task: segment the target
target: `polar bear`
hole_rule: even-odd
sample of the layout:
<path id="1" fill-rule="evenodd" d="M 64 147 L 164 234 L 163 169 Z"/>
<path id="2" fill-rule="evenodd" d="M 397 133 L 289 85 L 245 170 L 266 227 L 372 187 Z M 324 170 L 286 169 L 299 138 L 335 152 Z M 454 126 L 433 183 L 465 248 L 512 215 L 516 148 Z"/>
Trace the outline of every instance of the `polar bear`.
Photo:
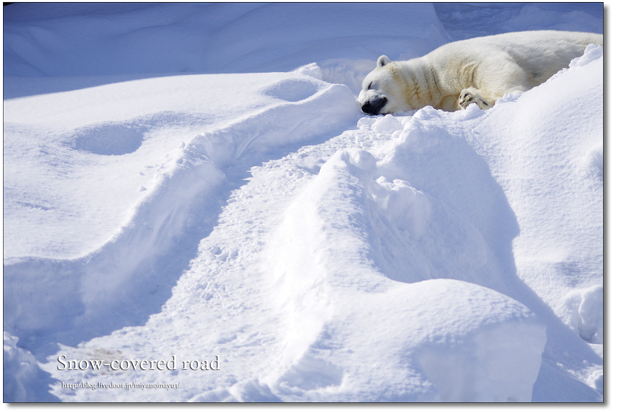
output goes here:
<path id="1" fill-rule="evenodd" d="M 376 68 L 365 77 L 358 100 L 363 112 L 373 115 L 418 109 L 430 105 L 437 109 L 452 111 L 466 108 L 470 103 L 475 103 L 482 109 L 488 109 L 506 93 L 522 93 L 542 83 L 563 68 L 567 67 L 572 59 L 582 55 L 587 45 L 592 44 L 603 45 L 603 36 L 599 34 L 575 32 L 551 31 L 529 31 L 502 34 L 459 41 L 443 45 L 425 56 L 406 61 L 390 61 L 386 55 L 379 57 Z"/>

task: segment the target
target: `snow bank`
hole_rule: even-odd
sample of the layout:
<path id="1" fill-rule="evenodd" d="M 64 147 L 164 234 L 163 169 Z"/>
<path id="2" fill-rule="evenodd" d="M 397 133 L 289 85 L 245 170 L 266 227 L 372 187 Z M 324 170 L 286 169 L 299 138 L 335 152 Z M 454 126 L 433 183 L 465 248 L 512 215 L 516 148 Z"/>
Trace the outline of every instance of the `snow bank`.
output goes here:
<path id="1" fill-rule="evenodd" d="M 125 221 L 100 247 L 78 258 L 68 259 L 47 259 L 40 257 L 18 257 L 5 267 L 5 328 L 20 334 L 47 333 L 76 344 L 87 337 L 111 331 L 124 325 L 138 323 L 164 303 L 175 280 L 170 278 L 169 271 L 190 258 L 170 260 L 163 257 L 191 254 L 193 246 L 185 252 L 186 244 L 199 235 L 193 227 L 205 228 L 195 216 L 201 208 L 214 209 L 213 200 L 222 189 L 225 179 L 235 180 L 248 168 L 282 152 L 327 133 L 342 130 L 360 117 L 354 95 L 344 85 L 330 85 L 306 76 L 281 74 L 266 76 L 263 85 L 256 86 L 257 77 L 252 77 L 257 93 L 272 104 L 238 118 L 229 119 L 224 125 L 193 137 L 166 154 L 151 174 L 152 181 L 134 193 L 141 195 L 135 205 L 126 202 L 124 209 L 132 208 Z M 118 155 L 109 152 L 120 151 L 128 140 L 106 140 L 108 151 L 85 150 L 83 143 L 70 149 L 63 148 L 64 135 L 59 139 L 45 144 L 64 153 L 64 164 L 46 168 L 54 174 L 60 168 L 70 167 L 76 160 L 84 157 L 83 151 L 92 153 L 86 157 L 108 165 L 123 165 L 135 174 L 134 155 L 143 150 L 143 146 L 131 153 Z M 165 126 L 139 119 L 121 123 L 116 128 L 139 124 L 146 131 L 156 130 L 159 140 L 181 140 Z M 42 218 L 62 223 L 53 231 L 62 231 L 62 225 L 72 225 L 74 230 L 88 232 L 89 223 L 67 223 L 74 217 L 58 214 L 53 207 L 41 210 Z M 99 197 L 89 206 L 100 212 L 99 217 L 109 219 L 113 226 L 121 224 L 115 216 L 100 216 L 104 207 L 117 208 L 114 199 Z M 27 226 L 41 223 L 16 220 L 21 226 L 7 228 L 8 240 L 17 239 L 21 233 L 42 234 Z M 92 185 L 88 172 L 85 179 L 81 176 L 60 179 L 66 186 L 65 191 L 78 191 L 82 183 Z M 25 191 L 12 176 L 5 185 L 15 191 Z M 238 76 L 228 77 L 230 90 L 244 83 Z M 103 90 L 102 96 L 112 97 L 101 106 L 110 108 L 118 97 Z M 76 141 L 81 142 L 96 133 L 90 128 L 88 136 L 78 128 Z M 19 155 L 14 153 L 9 170 L 19 169 Z M 160 79 L 164 89 L 181 78 Z M 7 140 L 17 146 L 20 133 L 7 135 Z M 41 104 L 37 98 L 28 98 L 15 104 Z M 57 242 L 65 237 L 59 233 L 42 239 Z M 89 237 L 74 240 L 83 249 Z M 178 264 L 157 269 L 161 262 L 178 262 Z M 41 351 L 37 343 L 28 343 L 33 351 Z M 37 244 L 35 239 L 23 243 L 31 248 Z M 6 201 L 23 198 L 22 194 L 16 193 Z M 130 314 L 121 309 L 129 307 L 136 308 Z M 68 102 L 76 97 L 70 95 L 84 92 L 69 92 Z M 222 77 L 213 77 L 211 81 L 222 83 Z M 9 105 L 9 113 L 20 110 Z M 165 146 L 170 147 L 172 142 L 165 142 Z M 108 129 L 116 126 L 104 124 Z"/>
<path id="2" fill-rule="evenodd" d="M 37 363 L 33 355 L 29 352 L 17 347 L 18 338 L 9 334 L 4 331 L 3 360 L 3 399 L 4 403 L 17 402 L 45 402 L 58 401 L 49 392 L 47 375 L 38 368 Z"/>
<path id="3" fill-rule="evenodd" d="M 5 208 L 7 216 L 5 258 L 25 256 L 72 258 L 83 256 L 100 247 L 130 218 L 132 209 L 152 190 L 157 179 L 174 166 L 182 145 L 206 130 L 216 129 L 277 104 L 277 99 L 269 99 L 257 89 L 281 79 L 283 75 L 265 74 L 253 79 L 232 75 L 210 76 L 180 76 L 116 83 L 58 94 L 47 94 L 5 101 L 5 152 L 7 159 L 5 173 Z M 65 79 L 47 79 L 49 83 L 65 83 Z M 205 98 L 207 92 L 219 99 Z"/>
<path id="4" fill-rule="evenodd" d="M 565 298 L 558 294 L 558 289 L 569 289 L 573 263 L 551 283 L 528 279 L 528 271 L 544 271 L 545 265 L 533 265 L 531 257 L 512 245 L 526 245 L 538 254 L 571 245 L 582 283 L 599 282 L 602 272 L 601 246 L 602 240 L 602 187 L 595 157 L 602 138 L 601 75 L 600 48 L 592 47 L 566 70 L 546 84 L 520 97 L 505 97 L 493 111 L 483 112 L 476 108 L 454 114 L 442 113 L 430 108 L 421 110 L 411 117 L 398 118 L 391 116 L 361 119 L 358 126 L 384 145 L 375 147 L 372 152 L 338 152 L 323 166 L 318 178 L 308 187 L 308 194 L 297 200 L 301 212 L 287 218 L 284 225 L 297 225 L 278 236 L 282 242 L 276 250 L 289 251 L 272 267 L 291 276 L 277 282 L 286 290 L 280 297 L 290 297 L 282 311 L 293 315 L 292 329 L 300 329 L 289 346 L 299 352 L 311 335 L 319 336 L 322 327 L 338 316 L 338 300 L 329 298 L 335 288 L 328 281 L 332 272 L 347 280 L 355 279 L 362 289 L 374 290 L 379 288 L 370 275 L 378 271 L 392 280 L 411 282 L 440 277 L 459 279 L 490 287 L 532 305 L 552 328 L 555 336 L 545 357 L 559 359 L 552 352 L 562 343 L 581 355 L 588 367 L 575 375 L 583 382 L 599 390 L 601 369 L 595 366 L 596 356 L 562 329 L 556 319 L 569 312 L 569 325 L 590 342 L 600 335 L 602 303 L 600 286 L 595 286 L 585 292 L 575 291 Z M 550 314 L 543 303 L 516 281 L 521 276 L 541 298 L 551 304 L 555 314 Z M 585 97 L 567 113 L 559 111 L 569 94 Z M 574 381 L 563 385 L 581 396 L 589 399 L 587 390 Z M 540 388 L 549 391 L 548 367 L 542 366 Z M 574 129 L 565 127 L 567 119 L 583 119 Z M 295 244 L 293 234 L 304 233 L 304 246 Z M 583 218 L 571 219 L 572 231 L 562 222 L 567 215 Z M 577 364 L 562 356 L 562 363 L 578 370 Z M 547 98 L 543 110 L 535 110 L 543 95 Z M 530 112 L 527 122 L 513 118 Z M 519 160 L 534 157 L 521 167 Z M 530 124 L 537 134 L 527 135 Z M 507 126 L 507 119 L 520 124 Z M 318 239 L 316 246 L 305 239 Z M 581 75 L 588 79 L 577 84 Z M 307 222 L 302 229 L 297 222 Z M 300 326 L 301 317 L 308 323 Z M 548 211 L 559 210 L 550 217 Z M 533 185 L 530 177 L 538 177 Z"/>
<path id="5" fill-rule="evenodd" d="M 393 285 L 385 292 L 350 291 L 342 287 L 346 280 L 338 278 L 329 281 L 334 290 L 327 293 L 333 303 L 333 315 L 326 321 L 310 346 L 296 347 L 301 354 L 298 358 L 284 359 L 278 370 L 265 379 L 274 393 L 284 400 L 309 401 L 341 401 L 345 400 L 370 401 L 531 401 L 533 387 L 538 375 L 545 338 L 545 328 L 525 307 L 503 295 L 471 284 L 452 280 L 433 280 L 410 284 Z M 296 318 L 296 328 L 314 332 L 313 326 L 307 317 Z M 291 340 L 291 345 L 301 346 L 300 342 Z"/>
<path id="6" fill-rule="evenodd" d="M 18 339 L 4 331 L 4 381 L 3 379 L 4 402 L 25 401 L 33 401 L 32 395 L 28 395 L 27 389 L 30 383 L 37 374 L 35 358 L 30 353 L 21 349 L 16 346 Z"/>
<path id="7" fill-rule="evenodd" d="M 516 220 L 486 165 L 462 138 L 462 129 L 468 123 L 464 118 L 456 131 L 446 127 L 447 116 L 429 108 L 419 111 L 400 128 L 391 133 L 391 140 L 374 151 L 378 158 L 376 176 L 372 196 L 378 204 L 386 203 L 385 207 L 378 209 L 385 219 L 376 221 L 376 234 L 382 255 L 376 260 L 382 264 L 391 278 L 411 282 L 415 280 L 406 270 L 413 266 L 426 268 L 426 278 L 453 278 L 497 288 L 506 270 L 498 266 L 494 255 L 504 258 L 501 254 L 510 249 L 510 240 L 517 232 Z M 413 253 L 402 254 L 418 264 L 409 263 L 400 268 L 394 268 L 395 259 L 392 252 L 402 249 Z M 372 130 L 390 134 L 392 129 L 385 130 L 385 119 L 372 125 Z"/>
<path id="8" fill-rule="evenodd" d="M 192 157 L 185 145 L 206 129 L 212 135 L 196 139 L 213 145 L 234 138 L 230 143 L 238 156 L 246 149 L 257 152 L 270 145 L 285 145 L 355 119 L 357 114 L 352 94 L 340 85 L 331 86 L 302 77 L 280 74 L 268 74 L 257 77 L 227 76 L 194 76 L 151 79 L 125 84 L 116 84 L 63 94 L 61 104 L 53 104 L 59 96 L 49 95 L 8 101 L 6 105 L 5 152 L 10 159 L 6 161 L 5 200 L 8 221 L 5 230 L 5 258 L 28 256 L 74 258 L 87 254 L 100 247 L 122 226 L 130 225 L 131 209 L 148 197 L 163 178 L 182 166 L 183 156 Z M 87 94 L 97 102 L 97 111 L 85 110 L 81 102 Z M 212 151 L 201 154 L 222 163 L 224 153 Z M 313 121 L 319 130 L 302 131 L 298 125 Z M 206 90 L 221 96 L 217 101 L 202 98 Z M 22 165 L 29 165 L 32 174 L 24 177 Z M 274 120 L 275 113 L 280 111 L 286 121 Z M 279 128 L 282 122 L 282 129 L 268 134 L 265 128 Z M 252 128 L 248 137 L 241 136 Z"/>
<path id="9" fill-rule="evenodd" d="M 288 71 L 315 62 L 320 65 L 325 81 L 348 84 L 357 94 L 364 76 L 373 68 L 378 55 L 387 53 L 396 60 L 424 55 L 448 40 L 431 4 L 255 4 L 115 4 L 104 7 L 98 4 L 17 4 L 4 13 L 4 76 L 80 76 L 160 73 L 230 73 Z M 390 21 L 389 34 L 378 21 Z M 417 26 L 411 22 L 425 22 Z"/>
<path id="10" fill-rule="evenodd" d="M 106 336 L 100 331 L 89 331 L 91 339 L 74 348 L 65 347 L 50 356 L 45 368 L 58 381 L 94 379 L 80 371 L 55 372 L 57 355 L 86 359 L 118 352 L 120 359 L 169 358 L 172 350 L 182 360 L 220 352 L 227 376 L 202 375 L 192 372 L 125 372 L 121 379 L 148 382 L 179 381 L 185 384 L 178 392 L 149 392 L 149 400 L 240 401 L 286 401 L 595 400 L 600 397 L 602 370 L 599 359 L 582 339 L 563 325 L 557 316 L 574 310 L 577 299 L 564 299 L 553 314 L 542 301 L 544 289 L 534 293 L 517 280 L 529 263 L 513 254 L 512 239 L 531 233 L 526 223 L 533 212 L 523 208 L 516 215 L 510 202 L 520 205 L 506 177 L 520 181 L 528 170 L 504 161 L 504 145 L 547 143 L 563 149 L 567 143 L 549 132 L 547 141 L 522 133 L 524 127 L 498 128 L 533 104 L 527 95 L 507 97 L 487 113 L 474 107 L 451 114 L 427 108 L 410 115 L 359 118 L 358 127 L 321 144 L 306 146 L 282 158 L 269 152 L 278 145 L 298 145 L 296 136 L 308 140 L 295 118 L 306 116 L 306 123 L 318 131 L 328 115 L 311 119 L 315 113 L 331 113 L 335 106 L 321 104 L 319 97 L 345 101 L 353 96 L 309 77 L 290 75 L 261 84 L 257 93 L 276 101 L 253 114 L 198 135 L 176 153 L 175 159 L 190 160 L 189 153 L 201 154 L 204 162 L 214 156 L 213 166 L 230 178 L 254 162 L 251 181 L 235 190 L 212 231 L 208 233 L 162 310 L 140 326 L 119 329 Z M 541 87 L 560 88 L 559 96 L 584 87 L 594 97 L 600 73 L 591 69 L 601 62 L 589 51 L 590 64 L 575 66 Z M 56 384 L 53 394 L 64 400 L 141 400 L 145 393 L 62 389 Z M 136 288 L 136 294 L 112 304 L 102 301 L 102 308 L 125 308 L 136 303 L 135 311 L 154 314 L 135 277 L 122 288 Z M 578 311 L 584 336 L 594 331 L 598 292 L 581 295 L 587 303 Z M 576 180 L 590 182 L 593 192 L 601 182 L 584 167 L 583 156 L 591 157 L 589 149 L 573 154 Z M 90 336 L 65 336 L 53 331 L 40 332 L 74 344 Z M 136 321 L 117 316 L 108 331 Z M 585 71 L 587 80 L 563 82 L 577 71 Z M 357 120 L 356 107 L 343 105 L 345 115 Z M 171 168 L 173 178 L 192 165 Z M 546 199 L 534 194 L 530 200 L 535 207 Z M 559 178 L 549 173 L 548 185 L 557 185 Z M 258 159 L 274 159 L 259 167 Z M 517 169 L 502 173 L 506 164 Z M 547 102 L 551 111 L 559 103 Z M 22 319 L 14 325 L 28 326 Z M 545 147 L 540 153 L 555 153 Z"/>
<path id="11" fill-rule="evenodd" d="M 601 47 L 590 45 L 582 57 L 571 62 L 570 68 L 561 72 L 544 84 L 519 97 L 506 98 L 481 122 L 468 142 L 487 162 L 518 219 L 520 232 L 514 241 L 514 255 L 519 276 L 564 319 L 564 299 L 570 291 L 591 288 L 601 284 L 603 269 L 603 187 L 602 182 L 603 92 L 603 60 Z"/>
<path id="12" fill-rule="evenodd" d="M 549 3 L 435 3 L 434 6 L 438 16 L 451 41 L 515 31 L 536 30 L 562 30 L 598 33 L 603 34 L 603 6 L 599 3 L 571 3 L 567 2 Z"/>
<path id="13" fill-rule="evenodd" d="M 288 337 L 278 368 L 264 380 L 276 395 L 294 400 L 427 401 L 431 400 L 454 401 L 530 401 L 545 342 L 545 328 L 528 309 L 510 298 L 473 284 L 447 280 L 434 280 L 406 284 L 389 280 L 374 264 L 372 248 L 376 242 L 374 229 L 382 220 L 368 193 L 369 182 L 376 169 L 374 156 L 365 151 L 337 151 L 322 168 L 318 176 L 291 205 L 266 252 L 273 257 L 267 266 L 274 277 L 274 295 L 271 299 L 280 313 L 289 315 Z M 418 220 L 429 220 L 431 205 L 419 192 L 405 185 L 405 200 L 413 201 L 414 208 L 402 207 L 389 208 L 396 216 L 408 210 L 414 231 Z M 424 255 L 405 244 L 399 249 L 395 244 L 390 251 L 395 260 L 404 260 L 408 254 L 422 260 Z M 421 272 L 419 264 L 408 267 L 409 274 L 398 277 L 410 282 L 429 278 L 428 265 Z M 439 219 L 435 224 L 449 229 L 453 223 Z"/>
<path id="14" fill-rule="evenodd" d="M 598 10 L 594 9 L 586 10 L 581 10 L 577 7 L 571 11 L 567 12 L 571 8 L 563 9 L 561 4 L 559 7 L 550 7 L 545 4 L 540 5 L 534 4 L 524 6 L 520 11 L 518 15 L 505 22 L 502 28 L 506 31 L 535 30 L 558 30 L 579 31 L 597 33 L 602 33 L 600 22 L 600 17 L 594 15 Z M 587 5 L 583 9 L 588 9 Z"/>

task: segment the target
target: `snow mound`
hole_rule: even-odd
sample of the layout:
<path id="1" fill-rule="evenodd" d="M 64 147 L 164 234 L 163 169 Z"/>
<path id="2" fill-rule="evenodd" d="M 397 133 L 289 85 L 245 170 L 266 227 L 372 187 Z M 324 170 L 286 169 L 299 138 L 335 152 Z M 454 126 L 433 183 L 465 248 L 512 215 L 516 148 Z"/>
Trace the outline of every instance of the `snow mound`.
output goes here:
<path id="1" fill-rule="evenodd" d="M 571 291 L 565 299 L 564 304 L 566 311 L 565 322 L 573 329 L 587 342 L 598 344 L 603 344 L 603 289 L 602 285 L 598 285 L 586 289 Z"/>
<path id="2" fill-rule="evenodd" d="M 449 280 L 437 280 L 403 284 L 389 280 L 376 266 L 372 252 L 375 221 L 380 221 L 366 191 L 377 164 L 374 157 L 366 151 L 337 151 L 289 208 L 267 251 L 273 257 L 266 266 L 273 275 L 275 295 L 271 299 L 280 313 L 289 315 L 287 343 L 278 368 L 264 380 L 278 396 L 297 400 L 341 400 L 353 398 L 357 400 L 426 401 L 530 400 L 546 339 L 544 326 L 521 304 L 496 292 L 472 284 Z M 429 201 L 410 187 L 398 181 L 392 190 L 398 196 L 402 188 L 409 204 L 388 201 L 387 206 L 393 216 L 408 212 L 413 222 L 413 235 L 420 218 L 423 226 L 431 210 Z M 417 265 L 408 266 L 409 274 L 400 276 L 408 281 L 428 279 L 428 268 Z M 411 254 L 421 259 L 419 253 L 403 247 L 390 249 L 396 262 Z M 372 388 L 359 382 L 362 377 L 372 384 Z M 389 371 L 390 380 L 382 375 L 382 370 Z"/>
<path id="3" fill-rule="evenodd" d="M 583 55 L 572 60 L 569 65 L 569 68 L 576 68 L 585 66 L 589 64 L 598 59 L 603 57 L 603 47 L 598 45 L 591 44 L 586 47 Z"/>
<path id="4" fill-rule="evenodd" d="M 238 159 L 247 158 L 251 156 L 255 159 L 276 147 L 294 144 L 322 134 L 327 130 L 332 130 L 358 117 L 357 104 L 352 100 L 350 90 L 343 85 L 330 85 L 326 87 L 324 83 L 307 79 L 287 79 L 268 86 L 260 91 L 264 94 L 290 103 L 275 106 L 228 127 L 197 136 L 188 146 L 216 161 L 219 166 L 223 167 Z"/>
<path id="5" fill-rule="evenodd" d="M 430 278 L 453 278 L 495 288 L 502 283 L 495 256 L 502 258 L 500 249 L 509 249 L 510 239 L 519 231 L 512 211 L 498 190 L 497 184 L 484 163 L 462 138 L 461 131 L 444 127 L 450 115 L 433 110 L 423 109 L 402 122 L 393 117 L 379 118 L 369 127 L 377 133 L 389 135 L 391 140 L 374 151 L 379 160 L 373 175 L 380 177 L 368 182 L 369 195 L 374 201 L 378 218 L 372 224 L 376 239 L 376 261 L 392 279 L 410 282 Z M 502 221 L 502 231 L 496 227 Z M 415 267 L 419 272 L 409 270 Z"/>
<path id="6" fill-rule="evenodd" d="M 406 181 L 394 179 L 393 183 L 388 182 L 383 176 L 377 180 L 378 185 L 374 185 L 374 190 L 373 197 L 388 220 L 399 230 L 405 233 L 416 242 L 423 234 L 428 224 L 433 208 L 432 202 L 430 198 L 422 192 L 414 188 Z"/>
<path id="7" fill-rule="evenodd" d="M 32 354 L 17 347 L 18 338 L 4 332 L 4 379 L 3 383 L 4 397 L 4 402 L 23 401 L 31 401 L 32 397 L 28 397 L 27 390 L 30 383 L 36 375 L 36 362 Z"/>
<path id="8" fill-rule="evenodd" d="M 295 73 L 309 76 L 319 80 L 323 80 L 322 76 L 321 69 L 315 62 L 302 66 L 298 68 L 293 71 Z"/>
<path id="9" fill-rule="evenodd" d="M 565 298 L 570 291 L 585 289 L 600 285 L 602 276 L 603 204 L 602 166 L 603 60 L 601 47 L 590 45 L 582 57 L 572 61 L 571 67 L 557 74 L 546 83 L 520 96 L 517 100 L 502 102 L 492 110 L 495 115 L 486 117 L 468 141 L 483 157 L 498 180 L 514 212 L 519 218 L 520 234 L 514 239 L 514 255 L 520 277 L 563 318 L 565 313 Z M 566 127 L 566 119 L 578 119 L 582 120 Z M 565 105 L 574 96 L 579 96 L 578 101 Z M 501 151 L 494 151 L 498 146 L 501 141 Z"/>
<path id="10" fill-rule="evenodd" d="M 417 360 L 428 378 L 438 388 L 441 401 L 531 401 L 533 385 L 537 378 L 546 340 L 544 324 L 538 321 L 526 307 L 510 298 L 488 289 L 455 280 L 431 280 L 412 285 L 403 300 L 415 308 L 410 315 L 405 317 L 410 328 L 417 329 L 415 336 L 422 331 L 432 331 L 429 337 L 425 337 L 420 349 L 415 351 Z M 454 320 L 455 325 L 451 325 L 447 320 Z M 415 305 L 411 305 L 413 296 Z"/>
<path id="11" fill-rule="evenodd" d="M 46 374 L 40 370 L 34 357 L 31 353 L 18 347 L 17 343 L 20 339 L 4 331 L 3 360 L 3 399 L 4 403 L 18 402 L 28 402 L 59 401 L 47 392 Z"/>
<path id="12" fill-rule="evenodd" d="M 604 174 L 604 159 L 603 146 L 601 145 L 592 149 L 591 149 L 587 155 L 583 159 L 583 164 L 584 174 L 593 176 L 598 179 L 602 181 Z"/>

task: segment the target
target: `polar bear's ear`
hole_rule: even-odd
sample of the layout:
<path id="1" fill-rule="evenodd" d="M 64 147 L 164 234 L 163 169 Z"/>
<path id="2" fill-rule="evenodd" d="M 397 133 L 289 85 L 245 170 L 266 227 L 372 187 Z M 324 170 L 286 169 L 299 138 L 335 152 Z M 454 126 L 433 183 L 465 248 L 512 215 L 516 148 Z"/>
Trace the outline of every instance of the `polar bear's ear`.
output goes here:
<path id="1" fill-rule="evenodd" d="M 377 59 L 377 68 L 382 67 L 389 63 L 390 63 L 390 59 L 385 55 L 383 55 Z"/>

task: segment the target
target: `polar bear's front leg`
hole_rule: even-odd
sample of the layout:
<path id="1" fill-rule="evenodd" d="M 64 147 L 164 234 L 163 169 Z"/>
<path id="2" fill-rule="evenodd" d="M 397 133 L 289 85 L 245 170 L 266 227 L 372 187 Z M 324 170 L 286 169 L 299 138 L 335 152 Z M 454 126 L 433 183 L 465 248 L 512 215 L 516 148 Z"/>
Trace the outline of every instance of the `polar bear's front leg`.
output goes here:
<path id="1" fill-rule="evenodd" d="M 472 103 L 476 103 L 480 109 L 487 110 L 492 106 L 493 102 L 489 102 L 490 99 L 482 97 L 478 89 L 471 87 L 466 89 L 465 89 L 460 93 L 458 101 L 458 106 L 462 109 L 464 109 Z"/>

